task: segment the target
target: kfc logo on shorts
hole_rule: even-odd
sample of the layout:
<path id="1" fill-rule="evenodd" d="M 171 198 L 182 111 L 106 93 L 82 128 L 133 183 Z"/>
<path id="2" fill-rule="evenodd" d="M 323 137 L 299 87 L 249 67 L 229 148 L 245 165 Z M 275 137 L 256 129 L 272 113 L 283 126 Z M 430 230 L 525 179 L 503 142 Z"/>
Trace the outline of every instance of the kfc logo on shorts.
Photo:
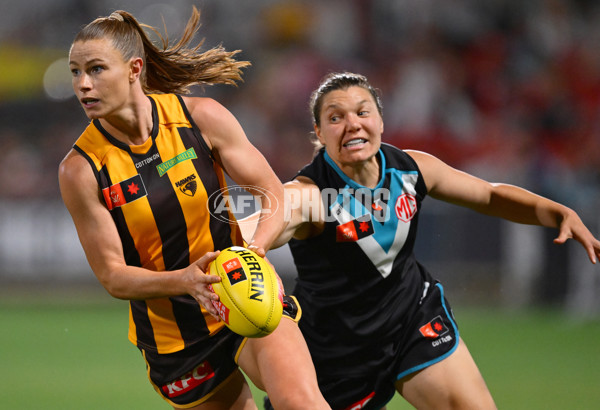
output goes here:
<path id="1" fill-rule="evenodd" d="M 443 335 L 448 332 L 448 329 L 443 322 L 441 316 L 438 316 L 419 329 L 422 335 L 427 338 L 431 339 L 435 339 Z"/>
<path id="2" fill-rule="evenodd" d="M 179 379 L 167 384 L 167 385 L 162 386 L 163 393 L 170 398 L 173 398 L 188 392 L 215 376 L 214 371 L 208 361 L 206 361 L 197 366 L 193 371 L 189 372 Z"/>
<path id="3" fill-rule="evenodd" d="M 371 399 L 375 396 L 375 392 L 373 391 L 367 396 L 355 403 L 344 409 L 345 410 L 360 410 L 364 408 Z"/>

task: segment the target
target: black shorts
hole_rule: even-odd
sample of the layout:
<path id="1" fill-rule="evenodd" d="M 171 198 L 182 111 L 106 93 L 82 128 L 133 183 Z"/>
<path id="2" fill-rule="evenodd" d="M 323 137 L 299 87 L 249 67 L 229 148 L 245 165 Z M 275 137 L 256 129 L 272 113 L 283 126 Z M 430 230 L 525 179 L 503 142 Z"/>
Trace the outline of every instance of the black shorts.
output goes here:
<path id="1" fill-rule="evenodd" d="M 334 376 L 327 376 L 326 372 L 321 372 L 317 369 L 320 389 L 333 410 L 352 409 L 380 409 L 392 398 L 396 391 L 395 383 L 404 377 L 442 360 L 450 355 L 458 345 L 459 335 L 458 328 L 454 320 L 451 309 L 444 295 L 442 286 L 438 283 L 432 286 L 426 297 L 422 299 L 418 309 L 408 323 L 402 335 L 398 337 L 398 342 L 391 351 L 382 351 L 381 355 L 388 356 L 387 364 L 384 369 L 378 365 L 373 367 L 364 362 L 364 372 L 359 376 L 344 377 Z M 349 373 L 356 373 L 357 368 L 353 368 Z M 344 364 L 340 363 L 342 369 Z"/>
<path id="2" fill-rule="evenodd" d="M 217 389 L 229 379 L 237 369 L 237 359 L 247 339 L 231 331 L 227 328 L 223 328 L 206 342 L 201 342 L 174 353 L 164 354 L 141 350 L 146 361 L 148 374 L 150 381 L 157 393 L 171 405 L 175 407 L 191 407 L 206 401 L 213 393 Z M 285 296 L 283 300 L 284 307 L 283 315 L 297 322 L 302 314 L 295 297 Z"/>
<path id="3" fill-rule="evenodd" d="M 147 363 L 148 376 L 155 390 L 171 405 L 175 407 L 196 405 L 206 400 L 212 393 L 216 389 L 230 377 L 237 368 L 236 359 L 246 338 L 232 332 L 228 328 L 224 328 L 205 343 L 199 343 L 180 351 L 168 354 L 162 354 L 141 350 Z M 210 342 L 210 350 L 205 346 Z"/>

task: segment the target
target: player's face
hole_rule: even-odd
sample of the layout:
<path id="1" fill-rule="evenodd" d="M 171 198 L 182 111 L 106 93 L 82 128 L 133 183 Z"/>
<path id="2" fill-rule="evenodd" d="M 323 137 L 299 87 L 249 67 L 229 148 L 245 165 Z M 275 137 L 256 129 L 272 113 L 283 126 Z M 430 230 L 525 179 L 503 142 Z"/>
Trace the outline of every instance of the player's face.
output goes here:
<path id="1" fill-rule="evenodd" d="M 326 147 L 328 155 L 341 167 L 349 166 L 353 167 L 369 161 L 374 161 L 381 144 L 381 135 L 383 131 L 383 121 L 371 93 L 362 87 L 353 86 L 343 90 L 334 90 L 324 96 L 320 116 L 320 126 L 314 128 L 319 141 Z"/>
<path id="2" fill-rule="evenodd" d="M 104 118 L 112 114 L 126 103 L 130 90 L 130 64 L 124 60 L 120 52 L 114 48 L 110 40 L 104 39 L 91 40 L 75 42 L 71 48 L 69 65 L 72 73 L 72 83 L 74 91 L 86 114 L 91 119 Z"/>

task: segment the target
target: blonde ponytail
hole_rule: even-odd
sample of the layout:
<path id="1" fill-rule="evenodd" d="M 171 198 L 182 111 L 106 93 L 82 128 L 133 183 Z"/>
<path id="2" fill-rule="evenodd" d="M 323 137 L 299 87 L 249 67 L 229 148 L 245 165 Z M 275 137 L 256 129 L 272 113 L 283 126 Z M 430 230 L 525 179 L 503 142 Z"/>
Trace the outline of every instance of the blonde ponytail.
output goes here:
<path id="1" fill-rule="evenodd" d="M 96 19 L 84 27 L 75 38 L 73 42 L 109 38 L 122 55 L 125 61 L 138 56 L 144 60 L 144 70 L 141 77 L 142 87 L 146 93 L 169 93 L 186 94 L 190 92 L 190 86 L 197 85 L 228 84 L 234 85 L 242 79 L 242 69 L 250 65 L 249 61 L 238 61 L 234 58 L 241 50 L 227 51 L 220 45 L 203 52 L 199 51 L 205 40 L 201 40 L 196 46 L 188 47 L 200 27 L 200 11 L 194 6 L 192 14 L 179 41 L 170 47 L 168 37 L 163 37 L 156 28 L 138 22 L 133 15 L 123 10 L 116 11 L 109 16 Z M 144 28 L 150 29 L 158 36 L 162 47 L 158 48 L 149 38 Z"/>

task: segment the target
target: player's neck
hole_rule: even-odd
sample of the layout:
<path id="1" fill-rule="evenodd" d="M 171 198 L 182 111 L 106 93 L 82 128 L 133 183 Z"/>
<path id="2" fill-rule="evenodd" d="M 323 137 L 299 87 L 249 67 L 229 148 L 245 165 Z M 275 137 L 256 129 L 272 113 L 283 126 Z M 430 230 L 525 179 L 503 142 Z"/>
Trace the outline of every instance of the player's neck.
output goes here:
<path id="1" fill-rule="evenodd" d="M 376 154 L 368 161 L 356 164 L 341 167 L 342 171 L 350 178 L 357 183 L 362 186 L 373 189 L 378 185 L 380 178 L 380 165 L 378 156 Z"/>
<path id="2" fill-rule="evenodd" d="M 128 145 L 142 145 L 150 137 L 153 127 L 152 105 L 146 96 L 142 101 L 124 106 L 119 112 L 114 115 L 108 116 L 100 120 L 103 127 L 115 138 Z"/>

